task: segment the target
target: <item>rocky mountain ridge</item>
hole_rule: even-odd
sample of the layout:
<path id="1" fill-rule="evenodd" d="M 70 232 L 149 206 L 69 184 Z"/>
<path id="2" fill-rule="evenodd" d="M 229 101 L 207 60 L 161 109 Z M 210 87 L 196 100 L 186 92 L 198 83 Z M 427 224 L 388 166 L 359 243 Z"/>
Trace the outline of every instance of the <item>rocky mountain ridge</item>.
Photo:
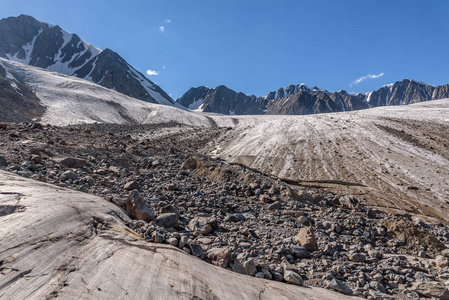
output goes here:
<path id="1" fill-rule="evenodd" d="M 246 95 L 240 92 L 236 92 L 224 86 L 219 86 L 214 89 L 202 86 L 197 88 L 192 88 L 176 101 L 189 109 L 230 115 L 265 114 L 299 115 L 357 110 L 380 106 L 403 105 L 432 100 L 449 98 L 449 84 L 435 87 L 409 79 L 405 79 L 368 93 L 349 94 L 344 90 L 332 92 L 315 87 L 311 88 L 304 84 L 292 85 L 277 90 L 260 97 Z"/>
<path id="2" fill-rule="evenodd" d="M 135 98 L 148 102 L 169 105 L 176 105 L 169 95 L 124 60 L 121 56 L 109 49 L 102 50 L 86 43 L 77 34 L 71 34 L 56 26 L 39 21 L 30 16 L 22 15 L 16 17 L 11 17 L 0 20 L 0 56 L 14 61 L 56 72 L 85 79 Z"/>

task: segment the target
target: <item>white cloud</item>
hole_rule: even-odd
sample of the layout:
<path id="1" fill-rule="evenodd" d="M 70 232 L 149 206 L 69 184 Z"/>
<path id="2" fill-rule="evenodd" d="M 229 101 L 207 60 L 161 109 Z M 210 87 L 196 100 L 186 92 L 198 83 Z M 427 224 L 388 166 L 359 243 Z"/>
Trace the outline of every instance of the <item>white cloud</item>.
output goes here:
<path id="1" fill-rule="evenodd" d="M 159 72 L 154 70 L 147 70 L 147 75 L 153 76 L 154 75 L 159 75 Z"/>
<path id="2" fill-rule="evenodd" d="M 171 21 L 172 20 L 168 19 L 164 21 L 167 23 L 171 23 Z"/>
<path id="3" fill-rule="evenodd" d="M 385 74 L 383 73 L 379 73 L 381 74 L 375 75 L 369 74 L 356 79 L 351 83 L 351 87 L 353 85 L 356 85 L 366 80 L 371 79 L 375 79 L 383 76 Z"/>
<path id="4" fill-rule="evenodd" d="M 165 27 L 164 26 L 160 26 L 159 29 L 162 33 L 163 32 L 165 31 Z"/>

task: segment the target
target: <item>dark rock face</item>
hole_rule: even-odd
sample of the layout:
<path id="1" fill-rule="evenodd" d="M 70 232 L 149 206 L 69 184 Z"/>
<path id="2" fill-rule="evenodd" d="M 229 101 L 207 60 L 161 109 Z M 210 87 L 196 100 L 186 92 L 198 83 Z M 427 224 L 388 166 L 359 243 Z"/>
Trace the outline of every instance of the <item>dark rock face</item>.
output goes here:
<path id="1" fill-rule="evenodd" d="M 438 86 L 439 93 L 439 97 L 434 97 L 434 91 L 438 88 L 408 79 L 404 79 L 393 84 L 385 86 L 378 90 L 367 94 L 366 101 L 375 106 L 403 105 L 438 99 L 447 98 L 449 94 L 442 92 L 445 90 Z M 446 93 L 447 91 L 447 85 L 446 87 Z"/>
<path id="2" fill-rule="evenodd" d="M 182 105 L 190 109 L 198 109 L 201 104 L 203 104 L 204 100 L 214 89 L 209 88 L 204 86 L 199 86 L 201 87 L 193 88 L 193 87 L 188 90 L 181 98 L 176 101 Z"/>
<path id="3" fill-rule="evenodd" d="M 173 105 L 173 100 L 162 89 L 132 67 L 116 53 L 109 49 L 100 50 L 84 42 L 75 34 L 67 33 L 58 26 L 54 26 L 38 21 L 30 16 L 23 15 L 0 20 L 0 57 L 5 58 L 38 67 L 85 79 L 135 98 L 149 102 L 162 104 Z"/>
<path id="4" fill-rule="evenodd" d="M 262 97 L 248 96 L 242 93 L 238 93 L 224 86 L 220 86 L 214 89 L 204 87 L 192 88 L 177 101 L 188 108 L 191 103 L 195 103 L 195 108 L 207 112 L 242 115 L 249 114 L 273 114 L 300 115 L 359 110 L 373 107 L 391 105 L 403 105 L 432 100 L 449 98 L 449 84 L 435 87 L 414 81 L 409 78 L 383 87 L 375 91 L 364 94 L 349 94 L 343 90 L 331 93 L 325 90 L 321 90 L 316 87 L 310 88 L 303 84 L 293 85 L 273 91 Z"/>
<path id="5" fill-rule="evenodd" d="M 37 119 L 45 113 L 45 107 L 40 104 L 40 100 L 26 85 L 21 82 L 12 74 L 7 74 L 7 71 L 0 65 L 0 120 L 7 122 L 28 122 Z"/>

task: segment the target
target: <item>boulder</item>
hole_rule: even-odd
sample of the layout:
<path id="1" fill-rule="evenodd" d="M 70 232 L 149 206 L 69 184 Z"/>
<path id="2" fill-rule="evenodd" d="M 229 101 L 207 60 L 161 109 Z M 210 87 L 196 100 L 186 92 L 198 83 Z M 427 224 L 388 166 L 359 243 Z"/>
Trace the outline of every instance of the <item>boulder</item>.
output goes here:
<path id="1" fill-rule="evenodd" d="M 68 168 L 83 168 L 87 163 L 87 161 L 83 159 L 68 157 L 70 158 L 65 158 L 58 161 L 58 163 Z"/>
<path id="2" fill-rule="evenodd" d="M 295 237 L 294 239 L 296 243 L 302 246 L 309 251 L 316 251 L 318 250 L 318 246 L 314 233 L 312 229 L 308 227 L 309 228 L 301 228 L 298 233 Z"/>
<path id="3" fill-rule="evenodd" d="M 234 261 L 233 265 L 232 266 L 232 270 L 238 273 L 247 275 L 254 276 L 257 271 L 254 260 L 251 258 L 247 259 L 243 253 L 240 253 Z"/>
<path id="4" fill-rule="evenodd" d="M 152 210 L 146 205 L 144 200 L 143 198 L 137 190 L 133 190 L 127 198 L 125 204 L 126 210 L 130 216 L 132 218 L 138 220 L 143 220 L 149 222 L 154 220 L 154 214 Z"/>
<path id="5" fill-rule="evenodd" d="M 300 275 L 293 271 L 287 270 L 284 274 L 284 278 L 286 282 L 301 286 L 303 286 L 304 283 L 302 278 Z"/>
<path id="6" fill-rule="evenodd" d="M 434 297 L 438 299 L 445 300 L 449 300 L 449 291 L 447 287 L 443 284 L 439 282 L 421 282 L 417 283 L 415 282 L 412 287 L 411 289 L 417 293 L 421 296 L 426 297 L 430 297 L 428 298 Z"/>
<path id="7" fill-rule="evenodd" d="M 8 164 L 6 159 L 2 156 L 0 156 L 0 166 L 7 166 Z"/>
<path id="8" fill-rule="evenodd" d="M 214 248 L 210 249 L 207 255 L 207 256 L 211 261 L 214 264 L 221 267 L 226 268 L 231 260 L 232 253 L 231 252 L 228 248 Z"/>
<path id="9" fill-rule="evenodd" d="M 198 165 L 198 161 L 196 159 L 192 158 L 189 158 L 182 164 L 181 169 L 184 170 L 191 170 L 196 169 Z"/>
<path id="10" fill-rule="evenodd" d="M 178 225 L 178 216 L 174 213 L 164 213 L 160 215 L 159 215 L 156 220 L 156 224 L 158 225 L 166 228 L 171 227 L 177 227 Z"/>
<path id="11" fill-rule="evenodd" d="M 291 247 L 292 254 L 296 257 L 299 258 L 307 258 L 309 257 L 309 253 L 305 247 L 302 247 L 300 246 L 295 245 Z"/>
<path id="12" fill-rule="evenodd" d="M 140 187 L 139 183 L 136 181 L 130 181 L 128 182 L 124 185 L 124 189 L 128 191 L 133 190 L 138 190 Z"/>
<path id="13" fill-rule="evenodd" d="M 366 258 L 366 256 L 362 253 L 353 253 L 349 255 L 349 259 L 354 262 L 364 262 Z"/>
<path id="14" fill-rule="evenodd" d="M 212 217 L 206 217 L 198 216 L 200 217 L 195 217 L 189 222 L 187 228 L 191 231 L 195 233 L 202 234 L 204 235 L 210 233 L 213 229 L 213 225 L 214 227 L 216 223 L 216 219 Z"/>
<path id="15" fill-rule="evenodd" d="M 447 257 L 440 255 L 439 255 L 435 258 L 435 262 L 438 267 L 443 268 L 447 267 L 449 264 L 449 259 Z"/>
<path id="16" fill-rule="evenodd" d="M 353 196 L 348 195 L 339 198 L 339 202 L 341 207 L 347 209 L 357 209 L 359 205 L 359 200 Z"/>
<path id="17" fill-rule="evenodd" d="M 353 291 L 344 283 L 339 280 L 334 278 L 334 279 L 331 280 L 326 282 L 325 287 L 328 289 L 334 290 L 344 294 L 347 295 L 352 295 L 353 293 Z"/>

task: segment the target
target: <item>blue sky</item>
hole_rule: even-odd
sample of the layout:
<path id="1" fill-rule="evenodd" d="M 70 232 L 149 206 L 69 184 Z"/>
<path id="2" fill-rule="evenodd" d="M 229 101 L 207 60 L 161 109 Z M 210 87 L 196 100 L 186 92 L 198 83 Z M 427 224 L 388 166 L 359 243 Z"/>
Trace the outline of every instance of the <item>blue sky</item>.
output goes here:
<path id="1" fill-rule="evenodd" d="M 102 49 L 109 48 L 117 52 L 144 75 L 149 69 L 158 75 L 146 75 L 176 99 L 191 87 L 203 85 L 214 87 L 223 84 L 235 90 L 259 96 L 290 84 L 304 83 L 331 91 L 343 89 L 349 92 L 366 92 L 405 78 L 411 78 L 435 85 L 449 83 L 449 0 L 404 1 L 360 0 L 355 1 L 319 0 L 310 1 L 264 0 L 215 0 L 200 1 L 190 0 L 132 1 L 98 0 L 94 1 L 34 0 L 0 0 L 0 18 L 28 14 L 42 21 L 58 25 L 72 33 L 76 33 L 84 40 Z"/>

